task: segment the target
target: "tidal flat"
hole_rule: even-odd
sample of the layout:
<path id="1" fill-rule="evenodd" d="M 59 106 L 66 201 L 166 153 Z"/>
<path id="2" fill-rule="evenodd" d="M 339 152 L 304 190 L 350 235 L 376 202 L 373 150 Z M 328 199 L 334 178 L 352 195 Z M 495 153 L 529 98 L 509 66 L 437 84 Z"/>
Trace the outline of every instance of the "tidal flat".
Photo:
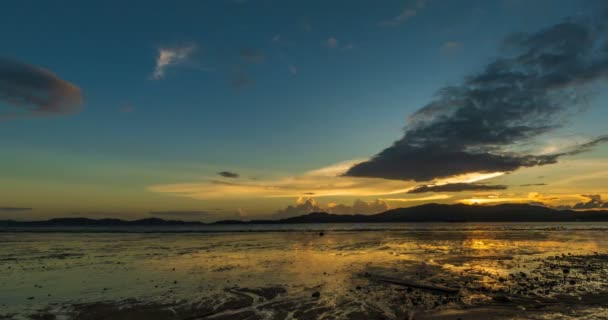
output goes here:
<path id="1" fill-rule="evenodd" d="M 608 223 L 482 224 L 447 223 L 443 224 L 394 224 L 389 227 L 352 225 L 298 225 L 287 230 L 272 226 L 267 227 L 199 230 L 149 230 L 130 232 L 47 230 L 43 232 L 28 230 L 1 230 L 0 235 L 0 319 L 354 319 L 608 319 Z"/>

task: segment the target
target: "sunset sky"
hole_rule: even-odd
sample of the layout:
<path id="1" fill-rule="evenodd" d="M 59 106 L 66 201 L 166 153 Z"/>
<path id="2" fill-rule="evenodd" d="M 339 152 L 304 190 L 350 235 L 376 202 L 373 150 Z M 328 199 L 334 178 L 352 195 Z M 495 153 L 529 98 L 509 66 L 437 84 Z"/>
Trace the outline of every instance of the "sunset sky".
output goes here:
<path id="1" fill-rule="evenodd" d="M 3 1 L 0 18 L 0 220 L 83 216 L 133 219 L 153 217 L 204 221 L 286 217 L 318 210 L 339 213 L 375 213 L 391 208 L 429 203 L 534 203 L 553 207 L 608 208 L 608 110 L 608 8 L 603 1 L 513 0 L 479 1 L 400 0 L 396 1 L 293 1 L 264 0 L 164 1 L 77 1 L 8 1 Z"/>

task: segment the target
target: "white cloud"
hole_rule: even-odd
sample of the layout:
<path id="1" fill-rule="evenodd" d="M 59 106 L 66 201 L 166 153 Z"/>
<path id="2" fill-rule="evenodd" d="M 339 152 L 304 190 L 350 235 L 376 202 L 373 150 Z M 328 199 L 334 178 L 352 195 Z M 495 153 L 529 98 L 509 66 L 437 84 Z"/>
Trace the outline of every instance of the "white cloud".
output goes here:
<path id="1" fill-rule="evenodd" d="M 158 55 L 154 71 L 152 75 L 152 79 L 157 80 L 162 79 L 165 75 L 166 69 L 172 66 L 183 64 L 189 61 L 192 54 L 196 49 L 196 45 L 187 45 L 187 46 L 167 48 L 158 48 Z"/>

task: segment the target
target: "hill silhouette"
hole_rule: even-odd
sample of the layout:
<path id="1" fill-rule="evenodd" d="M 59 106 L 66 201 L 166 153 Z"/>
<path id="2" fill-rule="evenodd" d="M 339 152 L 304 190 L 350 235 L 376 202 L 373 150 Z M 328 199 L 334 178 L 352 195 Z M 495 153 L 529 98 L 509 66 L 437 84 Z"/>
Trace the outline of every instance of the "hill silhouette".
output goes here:
<path id="1" fill-rule="evenodd" d="M 559 210 L 547 207 L 525 204 L 503 204 L 490 206 L 457 204 L 440 204 L 432 203 L 413 207 L 391 209 L 381 213 L 370 215 L 341 215 L 322 212 L 315 212 L 299 216 L 277 220 L 254 220 L 248 221 L 228 220 L 206 223 L 194 221 L 167 220 L 156 218 L 151 218 L 136 220 L 104 219 L 74 218 L 58 218 L 42 221 L 30 221 L 0 220 L 0 227 L 33 227 L 108 226 L 174 226 L 248 224 L 283 224 L 306 223 L 380 223 L 403 222 L 553 222 L 584 221 L 608 221 L 608 210 L 575 211 L 571 210 Z"/>

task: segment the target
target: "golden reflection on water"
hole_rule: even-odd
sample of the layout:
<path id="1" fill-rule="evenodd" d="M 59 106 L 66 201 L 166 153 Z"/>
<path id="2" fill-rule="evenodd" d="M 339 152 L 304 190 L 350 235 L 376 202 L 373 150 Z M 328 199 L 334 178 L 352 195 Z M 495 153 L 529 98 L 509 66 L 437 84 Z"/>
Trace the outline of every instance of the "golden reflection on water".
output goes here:
<path id="1" fill-rule="evenodd" d="M 0 280 L 0 305 L 17 308 L 50 302 L 104 300 L 134 297 L 153 299 L 183 299 L 207 295 L 231 286 L 254 287 L 277 285 L 286 286 L 291 293 L 316 288 L 324 293 L 322 297 L 333 297 L 346 294 L 359 282 L 361 273 L 389 271 L 400 276 L 408 276 L 421 270 L 459 274 L 477 274 L 481 281 L 491 281 L 483 275 L 504 275 L 532 268 L 537 258 L 571 253 L 588 254 L 607 251 L 608 245 L 604 230 L 438 230 L 420 231 L 327 231 L 324 236 L 308 231 L 286 232 L 191 234 L 76 234 L 67 236 L 59 234 L 0 234 L 0 268 L 5 274 Z M 37 298 L 33 301 L 25 299 L 33 295 Z"/>

